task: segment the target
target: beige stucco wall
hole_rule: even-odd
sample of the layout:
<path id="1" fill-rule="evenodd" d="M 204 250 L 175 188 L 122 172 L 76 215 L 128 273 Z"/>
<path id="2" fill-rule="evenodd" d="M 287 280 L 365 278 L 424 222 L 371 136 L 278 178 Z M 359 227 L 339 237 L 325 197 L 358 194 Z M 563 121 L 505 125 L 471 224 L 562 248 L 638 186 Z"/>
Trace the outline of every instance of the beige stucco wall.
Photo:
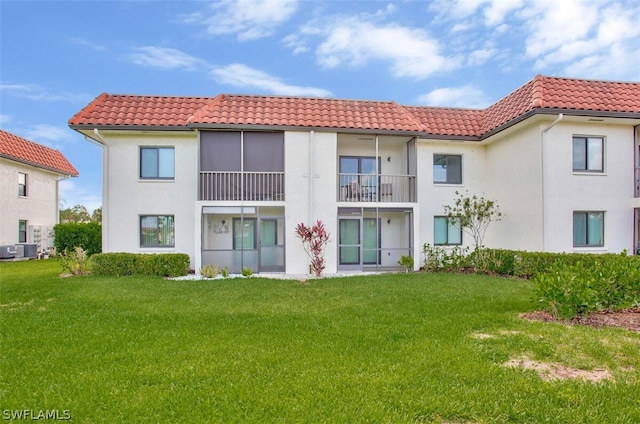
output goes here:
<path id="1" fill-rule="evenodd" d="M 496 201 L 502 214 L 501 221 L 490 223 L 484 243 L 488 247 L 522 250 L 539 251 L 543 249 L 542 240 L 542 188 L 540 140 L 540 127 L 535 124 L 517 126 L 495 137 L 486 147 L 486 182 L 484 191 L 487 198 Z"/>
<path id="2" fill-rule="evenodd" d="M 477 194 L 485 193 L 486 163 L 485 147 L 476 142 L 459 142 L 436 140 L 429 140 L 419 139 L 417 147 L 417 156 L 418 160 L 417 173 L 417 185 L 418 189 L 417 198 L 419 205 L 419 226 L 417 230 L 419 238 L 417 249 L 420 253 L 425 242 L 433 246 L 434 240 L 434 216 L 444 216 L 444 205 L 452 205 L 457 191 L 462 193 Z M 434 183 L 433 174 L 433 154 L 462 155 L 462 184 L 446 184 Z M 463 246 L 473 246 L 473 239 L 465 233 L 463 237 Z"/>
<path id="3" fill-rule="evenodd" d="M 194 231 L 194 210 L 197 198 L 198 158 L 198 141 L 196 132 L 166 132 L 133 134 L 110 132 L 101 132 L 106 144 L 103 152 L 105 156 L 103 177 L 106 182 L 103 189 L 103 252 L 169 253 L 174 252 L 189 254 L 193 260 L 195 256 Z M 141 180 L 139 176 L 140 146 L 171 146 L 175 148 L 175 179 L 167 181 L 161 180 Z M 175 248 L 141 248 L 139 238 L 140 215 L 174 215 L 175 223 Z"/>
<path id="4" fill-rule="evenodd" d="M 300 223 L 311 225 L 318 220 L 322 220 L 332 239 L 325 250 L 326 273 L 335 273 L 337 269 L 337 209 L 336 186 L 337 164 L 337 134 L 320 132 L 285 132 L 285 154 L 286 220 L 287 230 L 285 235 L 286 241 L 286 257 L 287 273 L 304 274 L 309 272 L 309 260 L 302 247 L 301 241 L 295 236 L 295 226 Z"/>
<path id="5" fill-rule="evenodd" d="M 544 156 L 545 183 L 544 190 L 545 232 L 545 245 L 547 251 L 576 251 L 619 252 L 625 249 L 632 251 L 633 245 L 633 211 L 632 204 L 634 196 L 633 180 L 634 156 L 634 138 L 632 126 L 625 126 L 594 124 L 567 119 L 562 121 L 546 133 L 545 139 Z M 605 173 L 574 173 L 572 169 L 572 139 L 573 135 L 600 136 L 605 138 Z M 600 248 L 574 248 L 572 235 L 573 211 L 605 211 L 605 246 Z"/>
<path id="6" fill-rule="evenodd" d="M 52 227 L 58 222 L 58 174 L 10 160 L 0 158 L 0 245 L 13 244 L 18 243 L 18 220 L 26 220 L 28 226 L 34 225 Z M 18 172 L 27 174 L 27 197 L 18 196 Z M 27 243 L 34 242 L 27 236 Z"/>

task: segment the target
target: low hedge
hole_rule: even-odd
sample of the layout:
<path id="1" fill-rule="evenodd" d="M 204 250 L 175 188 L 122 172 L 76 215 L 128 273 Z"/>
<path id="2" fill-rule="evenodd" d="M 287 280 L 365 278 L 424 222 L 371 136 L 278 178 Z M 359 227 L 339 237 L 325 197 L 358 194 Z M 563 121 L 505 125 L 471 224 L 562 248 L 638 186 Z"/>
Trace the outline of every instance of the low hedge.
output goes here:
<path id="1" fill-rule="evenodd" d="M 528 278 L 534 283 L 535 301 L 554 316 L 566 318 L 594 311 L 609 309 L 620 309 L 630 307 L 640 307 L 640 256 L 628 256 L 626 252 L 619 254 L 560 253 L 518 251 L 501 249 L 482 249 L 469 253 L 468 249 L 433 247 L 425 245 L 423 252 L 425 256 L 425 270 L 457 272 L 471 270 L 480 273 Z"/>
<path id="2" fill-rule="evenodd" d="M 144 254 L 122 253 L 103 253 L 92 256 L 91 261 L 91 274 L 102 276 L 122 276 L 135 275 L 158 276 L 173 277 L 187 275 L 189 269 L 190 259 L 188 255 L 180 253 L 162 254 Z"/>
<path id="3" fill-rule="evenodd" d="M 531 279 L 534 284 L 536 302 L 555 317 L 569 318 L 573 316 L 590 312 L 609 309 L 617 309 L 640 306 L 640 256 L 628 256 L 625 251 L 620 254 L 552 253 L 516 251 L 493 249 L 486 249 L 473 254 L 478 255 L 475 260 L 477 271 Z"/>

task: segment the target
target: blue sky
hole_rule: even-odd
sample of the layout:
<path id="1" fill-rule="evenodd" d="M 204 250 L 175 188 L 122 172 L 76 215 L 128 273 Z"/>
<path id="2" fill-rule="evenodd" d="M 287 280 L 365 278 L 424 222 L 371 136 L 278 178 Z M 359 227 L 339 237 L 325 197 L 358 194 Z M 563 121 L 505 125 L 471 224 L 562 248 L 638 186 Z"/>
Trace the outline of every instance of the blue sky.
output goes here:
<path id="1" fill-rule="evenodd" d="M 420 1 L 300 1 L 294 0 L 172 1 L 0 1 L 0 125 L 3 129 L 62 151 L 80 172 L 80 177 L 61 182 L 63 207 L 83 204 L 91 210 L 101 205 L 101 149 L 67 127 L 68 119 L 102 92 L 125 94 L 214 96 L 223 93 L 335 97 L 348 99 L 393 100 L 401 104 L 464 107 L 486 107 L 539 74 L 607 80 L 640 81 L 640 3 L 636 0 L 449 0 Z"/>

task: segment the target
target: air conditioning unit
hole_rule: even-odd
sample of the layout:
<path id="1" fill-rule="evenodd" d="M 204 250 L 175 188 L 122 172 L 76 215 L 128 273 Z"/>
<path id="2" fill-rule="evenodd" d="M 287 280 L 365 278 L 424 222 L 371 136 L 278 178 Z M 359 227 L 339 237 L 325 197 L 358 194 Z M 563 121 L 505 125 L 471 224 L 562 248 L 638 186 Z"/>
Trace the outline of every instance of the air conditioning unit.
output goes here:
<path id="1" fill-rule="evenodd" d="M 0 259 L 8 259 L 15 258 L 16 256 L 16 246 L 14 245 L 4 245 L 0 246 Z"/>

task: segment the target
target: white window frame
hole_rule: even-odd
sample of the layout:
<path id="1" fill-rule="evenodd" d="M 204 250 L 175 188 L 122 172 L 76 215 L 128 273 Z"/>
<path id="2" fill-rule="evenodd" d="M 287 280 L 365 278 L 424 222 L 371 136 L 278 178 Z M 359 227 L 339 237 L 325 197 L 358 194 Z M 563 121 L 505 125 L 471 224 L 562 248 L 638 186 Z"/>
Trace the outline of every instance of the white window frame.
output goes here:
<path id="1" fill-rule="evenodd" d="M 28 176 L 27 174 L 22 172 L 18 172 L 18 196 L 21 197 L 28 197 Z"/>

